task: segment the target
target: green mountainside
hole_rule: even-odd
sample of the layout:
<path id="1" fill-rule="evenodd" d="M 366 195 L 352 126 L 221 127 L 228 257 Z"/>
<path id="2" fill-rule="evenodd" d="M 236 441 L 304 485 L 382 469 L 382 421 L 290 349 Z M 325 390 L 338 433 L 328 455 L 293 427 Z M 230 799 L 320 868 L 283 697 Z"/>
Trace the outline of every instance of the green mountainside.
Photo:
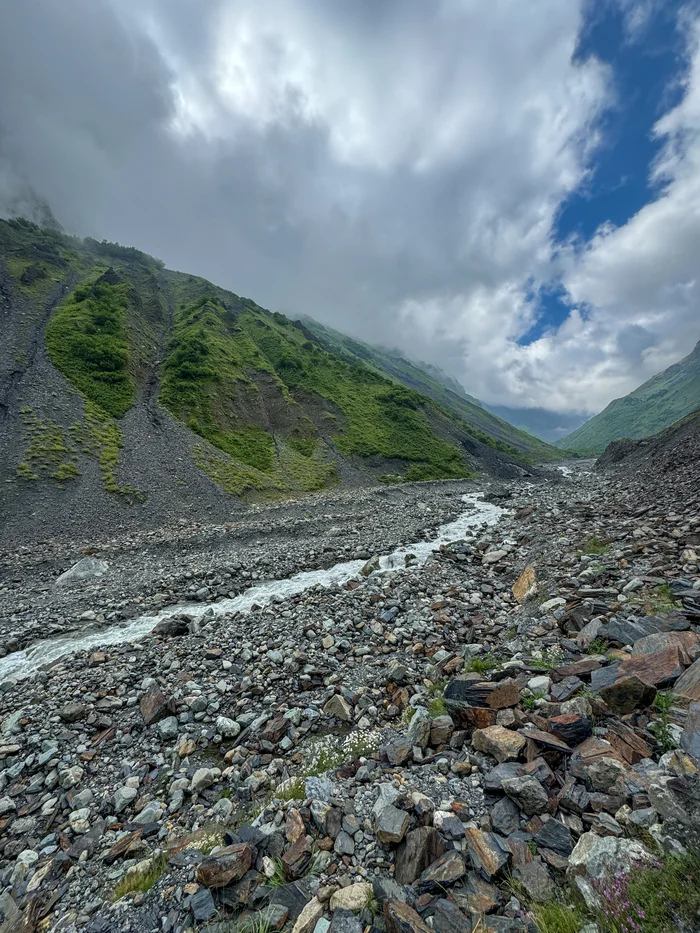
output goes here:
<path id="1" fill-rule="evenodd" d="M 624 438 L 640 439 L 657 433 L 700 407 L 700 341 L 691 354 L 652 378 L 626 396 L 612 401 L 605 409 L 568 436 L 557 442 L 557 446 L 574 452 L 600 454 L 610 442 Z"/>
<path id="2" fill-rule="evenodd" d="M 304 317 L 299 323 L 311 337 L 315 338 L 321 345 L 341 358 L 355 363 L 360 362 L 374 371 L 406 386 L 428 397 L 463 420 L 476 437 L 490 437 L 515 449 L 525 456 L 538 461 L 561 459 L 562 452 L 536 437 L 517 428 L 483 408 L 478 400 L 467 394 L 458 382 L 434 366 L 409 361 L 392 352 L 375 347 L 347 336 L 308 317 Z"/>
<path id="3" fill-rule="evenodd" d="M 50 486 L 62 491 L 63 501 L 85 502 L 89 483 L 132 504 L 180 499 L 188 506 L 215 486 L 220 493 L 247 500 L 283 498 L 341 483 L 354 485 L 466 477 L 481 469 L 512 476 L 537 458 L 563 456 L 507 425 L 443 384 L 428 371 L 350 341 L 341 347 L 339 333 L 323 339 L 308 327 L 194 276 L 166 270 L 161 262 L 131 247 L 73 237 L 20 220 L 0 221 L 0 310 L 8 323 L 0 352 L 0 422 L 9 442 L 0 453 L 0 480 L 16 494 Z"/>

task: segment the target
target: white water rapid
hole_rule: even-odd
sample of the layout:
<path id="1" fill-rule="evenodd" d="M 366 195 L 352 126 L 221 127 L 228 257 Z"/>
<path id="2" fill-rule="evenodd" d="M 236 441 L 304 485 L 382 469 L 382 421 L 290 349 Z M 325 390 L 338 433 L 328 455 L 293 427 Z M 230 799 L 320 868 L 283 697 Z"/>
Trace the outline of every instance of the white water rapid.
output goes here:
<path id="1" fill-rule="evenodd" d="M 236 597 L 212 603 L 185 604 L 169 607 L 158 614 L 142 616 L 110 627 L 94 628 L 85 632 L 70 632 L 37 643 L 0 659 L 0 682 L 10 678 L 20 680 L 32 675 L 42 666 L 55 661 L 65 655 L 106 646 L 132 642 L 149 634 L 159 621 L 184 612 L 192 618 L 200 618 L 209 612 L 216 615 L 247 611 L 254 605 L 264 606 L 278 600 L 298 594 L 317 586 L 328 587 L 346 582 L 357 577 L 366 561 L 356 560 L 337 564 L 330 568 L 298 573 L 286 579 L 269 581 L 253 587 Z M 503 512 L 503 508 L 479 499 L 476 493 L 461 496 L 467 507 L 457 519 L 440 527 L 436 539 L 406 545 L 380 558 L 380 574 L 404 568 L 406 555 L 414 555 L 418 564 L 424 563 L 432 553 L 442 545 L 459 540 L 483 525 L 495 525 Z"/>

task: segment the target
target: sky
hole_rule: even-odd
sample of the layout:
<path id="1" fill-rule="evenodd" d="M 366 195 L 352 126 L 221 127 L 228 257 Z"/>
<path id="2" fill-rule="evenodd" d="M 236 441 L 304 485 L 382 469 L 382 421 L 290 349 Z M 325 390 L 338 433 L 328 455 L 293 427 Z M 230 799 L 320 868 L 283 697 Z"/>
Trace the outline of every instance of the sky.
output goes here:
<path id="1" fill-rule="evenodd" d="M 0 0 L 0 214 L 18 210 L 30 189 L 46 199 L 66 230 L 139 247 L 175 268 L 199 274 L 292 318 L 305 313 L 350 334 L 440 366 L 487 404 L 512 409 L 544 409 L 571 425 L 684 356 L 700 338 L 700 3 L 666 0 L 234 0 Z"/>

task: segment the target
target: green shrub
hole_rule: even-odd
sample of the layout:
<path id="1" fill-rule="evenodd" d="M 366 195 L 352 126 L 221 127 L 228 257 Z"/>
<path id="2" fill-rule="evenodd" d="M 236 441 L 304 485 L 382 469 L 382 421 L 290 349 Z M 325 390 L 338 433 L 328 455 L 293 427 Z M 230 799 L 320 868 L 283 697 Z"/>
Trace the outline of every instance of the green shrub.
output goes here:
<path id="1" fill-rule="evenodd" d="M 128 371 L 129 347 L 124 315 L 129 303 L 129 289 L 124 284 L 110 284 L 98 281 L 93 284 L 80 285 L 65 303 L 58 308 L 49 322 L 46 333 L 47 352 L 52 362 L 76 388 L 105 412 L 116 418 L 122 417 L 134 402 L 134 383 Z"/>

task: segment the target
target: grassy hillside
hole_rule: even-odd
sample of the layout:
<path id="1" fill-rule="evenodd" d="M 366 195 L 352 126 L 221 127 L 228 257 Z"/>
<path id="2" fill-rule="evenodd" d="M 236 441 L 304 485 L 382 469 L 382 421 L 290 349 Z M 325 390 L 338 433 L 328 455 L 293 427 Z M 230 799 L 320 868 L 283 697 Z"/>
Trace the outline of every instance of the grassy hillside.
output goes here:
<path id="1" fill-rule="evenodd" d="M 700 407 L 700 341 L 690 355 L 653 377 L 627 396 L 613 401 L 604 410 L 568 436 L 557 442 L 558 446 L 571 451 L 600 454 L 610 442 L 624 438 L 640 439 L 657 433 Z"/>
<path id="2" fill-rule="evenodd" d="M 467 477 L 480 468 L 514 470 L 540 456 L 529 440 L 451 388 L 444 375 L 369 349 L 337 334 L 325 344 L 305 326 L 194 276 L 166 270 L 162 263 L 131 247 L 75 238 L 18 220 L 0 222 L 0 293 L 10 298 L 9 336 L 0 350 L 0 413 L 12 427 L 11 480 L 32 486 L 38 482 L 77 489 L 96 464 L 104 489 L 129 501 L 142 501 L 154 492 L 147 483 L 169 483 L 168 466 L 157 458 L 175 453 L 182 487 L 189 487 L 191 473 L 211 479 L 226 492 L 242 498 L 276 497 L 315 490 L 340 482 L 392 482 Z M 180 423 L 178 439 L 164 446 L 163 432 L 175 438 L 168 424 Z M 177 422 L 162 421 L 167 411 Z"/>
<path id="3" fill-rule="evenodd" d="M 499 441 L 535 462 L 561 459 L 565 454 L 538 438 L 517 428 L 483 408 L 479 401 L 468 395 L 457 382 L 437 368 L 409 361 L 386 351 L 353 339 L 308 317 L 304 317 L 300 323 L 309 337 L 334 354 L 351 362 L 359 362 L 372 370 L 430 398 L 443 408 L 457 415 L 467 426 L 474 436 L 481 439 L 488 437 Z"/>

